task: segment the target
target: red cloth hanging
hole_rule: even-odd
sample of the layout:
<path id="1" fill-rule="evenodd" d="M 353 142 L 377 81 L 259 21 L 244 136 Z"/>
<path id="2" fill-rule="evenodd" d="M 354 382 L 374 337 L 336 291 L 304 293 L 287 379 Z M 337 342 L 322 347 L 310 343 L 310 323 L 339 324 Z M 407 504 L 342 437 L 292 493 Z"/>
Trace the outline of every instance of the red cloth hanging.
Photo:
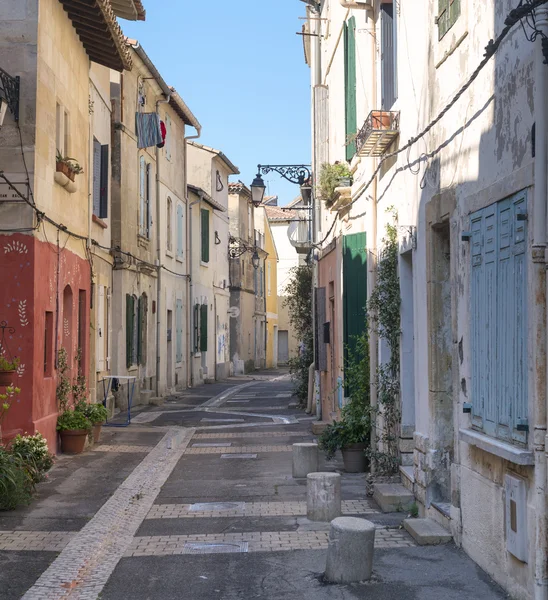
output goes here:
<path id="1" fill-rule="evenodd" d="M 160 144 L 156 144 L 158 148 L 163 148 L 165 144 L 166 134 L 167 136 L 167 130 L 164 122 L 160 120 L 160 126 L 162 138 L 162 142 Z"/>

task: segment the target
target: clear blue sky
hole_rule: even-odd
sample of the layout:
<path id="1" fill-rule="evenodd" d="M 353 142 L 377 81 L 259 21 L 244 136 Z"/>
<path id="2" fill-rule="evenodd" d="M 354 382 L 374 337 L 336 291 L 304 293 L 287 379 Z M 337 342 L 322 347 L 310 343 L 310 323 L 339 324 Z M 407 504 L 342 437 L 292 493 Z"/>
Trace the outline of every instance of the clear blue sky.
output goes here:
<path id="1" fill-rule="evenodd" d="M 255 175 L 257 164 L 292 164 L 310 161 L 310 72 L 304 61 L 302 36 L 296 35 L 304 22 L 298 18 L 305 15 L 305 4 L 299 0 L 210 0 L 206 1 L 174 0 L 143 0 L 147 15 L 146 22 L 119 21 L 125 34 L 139 41 L 168 84 L 176 88 L 204 128 L 200 142 L 223 151 L 240 170 L 241 175 L 232 177 L 249 185 Z M 299 188 L 270 173 L 265 179 L 268 184 L 267 193 L 279 196 L 281 205 L 286 204 L 298 194 Z"/>

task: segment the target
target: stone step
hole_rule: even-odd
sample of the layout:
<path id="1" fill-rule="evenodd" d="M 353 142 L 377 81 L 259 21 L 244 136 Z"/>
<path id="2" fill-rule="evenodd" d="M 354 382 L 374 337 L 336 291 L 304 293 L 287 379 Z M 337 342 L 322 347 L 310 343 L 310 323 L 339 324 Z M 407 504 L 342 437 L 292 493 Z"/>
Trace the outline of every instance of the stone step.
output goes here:
<path id="1" fill-rule="evenodd" d="M 442 526 L 430 519 L 425 518 L 423 519 L 405 519 L 403 522 L 404 527 L 417 543 L 419 545 L 433 545 L 444 544 L 450 542 L 452 537 Z"/>
<path id="2" fill-rule="evenodd" d="M 414 474 L 414 467 L 410 466 L 400 466 L 400 473 L 402 484 L 409 492 L 414 493 L 414 485 L 415 481 Z"/>
<path id="3" fill-rule="evenodd" d="M 312 423 L 312 433 L 315 435 L 321 435 L 329 423 L 327 422 L 321 421 L 317 421 Z"/>
<path id="4" fill-rule="evenodd" d="M 403 512 L 409 510 L 415 501 L 414 495 L 401 484 L 393 483 L 381 483 L 373 485 L 373 499 L 376 501 L 383 512 Z"/>

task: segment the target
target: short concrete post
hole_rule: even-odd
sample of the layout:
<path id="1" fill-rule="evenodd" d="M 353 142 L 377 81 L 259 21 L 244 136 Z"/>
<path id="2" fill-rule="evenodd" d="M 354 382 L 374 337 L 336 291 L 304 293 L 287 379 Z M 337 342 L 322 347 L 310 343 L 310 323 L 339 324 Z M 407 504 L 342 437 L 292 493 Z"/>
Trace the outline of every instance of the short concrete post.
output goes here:
<path id="1" fill-rule="evenodd" d="M 305 478 L 309 473 L 318 472 L 319 456 L 318 445 L 314 443 L 297 443 L 293 445 L 293 478 Z"/>
<path id="2" fill-rule="evenodd" d="M 327 581 L 335 583 L 351 583 L 369 580 L 372 574 L 374 550 L 375 525 L 367 520 L 353 517 L 340 517 L 332 520 L 329 538 L 325 577 Z"/>
<path id="3" fill-rule="evenodd" d="M 312 521 L 329 522 L 341 515 L 341 476 L 337 473 L 310 473 L 307 477 L 307 518 Z"/>

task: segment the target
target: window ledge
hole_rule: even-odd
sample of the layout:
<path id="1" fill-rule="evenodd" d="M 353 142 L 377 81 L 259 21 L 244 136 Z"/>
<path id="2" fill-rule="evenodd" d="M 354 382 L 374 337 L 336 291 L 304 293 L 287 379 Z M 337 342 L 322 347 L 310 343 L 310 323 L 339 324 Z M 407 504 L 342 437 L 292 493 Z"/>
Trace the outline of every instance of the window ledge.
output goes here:
<path id="1" fill-rule="evenodd" d="M 505 442 L 496 439 L 476 431 L 469 429 L 460 429 L 459 434 L 460 440 L 479 448 L 489 453 L 504 459 L 512 463 L 520 465 L 534 465 L 534 455 L 531 451 L 517 447 Z"/>
<path id="2" fill-rule="evenodd" d="M 176 257 L 176 261 L 180 263 L 183 263 L 183 256 L 181 255 L 177 255 Z"/>
<path id="3" fill-rule="evenodd" d="M 94 214 L 92 216 L 92 221 L 101 227 L 101 228 L 106 229 L 108 228 L 108 226 L 106 222 Z"/>
<path id="4" fill-rule="evenodd" d="M 209 267 L 209 262 L 200 261 L 200 265 L 203 267 Z"/>
<path id="5" fill-rule="evenodd" d="M 173 251 L 171 249 L 167 248 L 165 252 L 166 256 L 171 257 L 169 258 L 173 258 Z"/>

